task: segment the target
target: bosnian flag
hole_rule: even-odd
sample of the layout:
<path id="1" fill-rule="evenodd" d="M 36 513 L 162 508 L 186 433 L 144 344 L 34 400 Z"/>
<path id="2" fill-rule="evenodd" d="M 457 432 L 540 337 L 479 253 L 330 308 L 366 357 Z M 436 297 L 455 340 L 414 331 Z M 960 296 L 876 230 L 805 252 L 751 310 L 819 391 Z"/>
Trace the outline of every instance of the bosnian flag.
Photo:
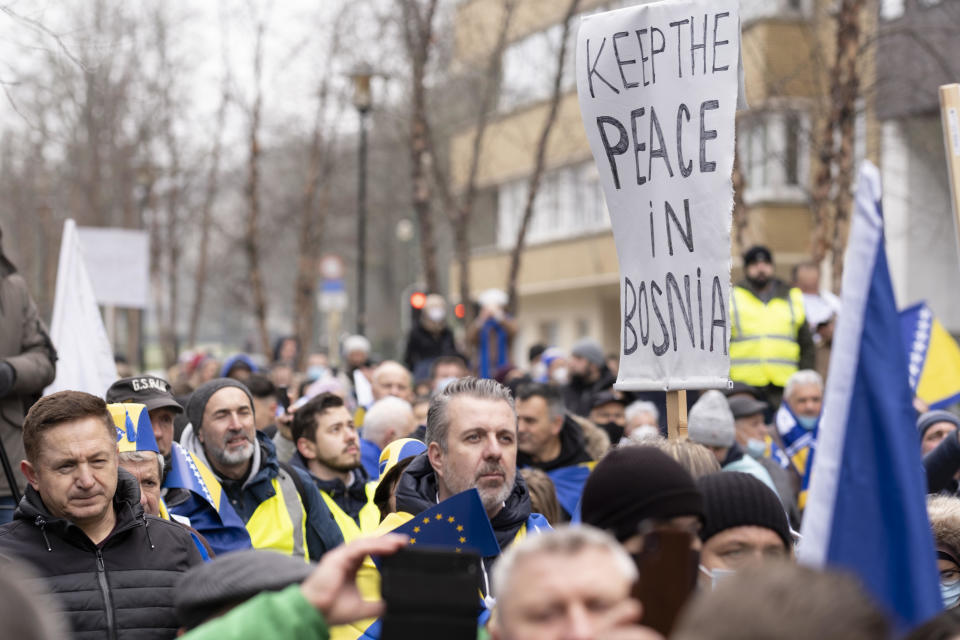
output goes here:
<path id="1" fill-rule="evenodd" d="M 936 615 L 942 608 L 933 539 L 926 511 L 926 489 L 905 354 L 900 347 L 900 324 L 885 255 L 879 172 L 874 165 L 865 162 L 860 171 L 852 228 L 844 263 L 842 290 L 843 310 L 836 329 L 814 464 L 799 548 L 800 562 L 816 567 L 826 566 L 855 574 L 902 631 Z"/>

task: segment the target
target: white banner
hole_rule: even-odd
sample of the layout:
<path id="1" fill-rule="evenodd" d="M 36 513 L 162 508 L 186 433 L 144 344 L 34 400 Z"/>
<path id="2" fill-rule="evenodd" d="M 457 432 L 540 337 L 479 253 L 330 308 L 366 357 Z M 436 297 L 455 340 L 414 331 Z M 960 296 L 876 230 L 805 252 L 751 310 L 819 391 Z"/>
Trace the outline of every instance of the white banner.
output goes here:
<path id="1" fill-rule="evenodd" d="M 149 261 L 149 233 L 145 231 L 118 228 L 76 227 L 86 266 L 97 302 L 102 305 L 120 307 L 146 309 L 149 304 L 150 284 Z"/>
<path id="2" fill-rule="evenodd" d="M 584 17 L 578 31 L 576 64 L 579 101 L 584 123 L 610 213 L 620 267 L 621 315 L 621 352 L 617 388 L 625 390 L 666 390 L 726 387 L 729 373 L 729 334 L 728 301 L 731 262 L 730 241 L 735 122 L 740 74 L 740 32 L 737 0 L 668 0 Z"/>
<path id="3" fill-rule="evenodd" d="M 63 390 L 74 390 L 83 391 L 103 397 L 108 387 L 118 378 L 112 351 L 94 295 L 74 221 L 69 219 L 65 222 L 60 252 L 51 329 L 51 339 L 58 353 L 55 381 L 45 390 L 45 394 Z"/>

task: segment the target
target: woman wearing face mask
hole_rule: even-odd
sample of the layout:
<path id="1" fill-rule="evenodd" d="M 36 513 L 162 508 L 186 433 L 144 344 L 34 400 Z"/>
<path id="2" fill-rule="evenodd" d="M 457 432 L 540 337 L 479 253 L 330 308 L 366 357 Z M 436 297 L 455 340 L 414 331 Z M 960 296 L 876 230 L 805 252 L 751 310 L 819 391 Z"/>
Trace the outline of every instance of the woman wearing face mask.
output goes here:
<path id="1" fill-rule="evenodd" d="M 957 607 L 960 602 L 960 498 L 941 496 L 930 496 L 927 503 L 928 513 L 935 539 L 938 567 L 940 578 L 940 588 L 944 607 L 950 609 Z"/>
<path id="2" fill-rule="evenodd" d="M 420 317 L 419 323 L 410 329 L 404 357 L 406 368 L 413 372 L 415 381 L 429 378 L 430 363 L 435 359 L 442 356 L 456 356 L 463 357 L 456 347 L 453 334 L 446 321 L 447 315 L 447 306 L 443 297 L 436 294 L 430 294 L 426 298 Z"/>

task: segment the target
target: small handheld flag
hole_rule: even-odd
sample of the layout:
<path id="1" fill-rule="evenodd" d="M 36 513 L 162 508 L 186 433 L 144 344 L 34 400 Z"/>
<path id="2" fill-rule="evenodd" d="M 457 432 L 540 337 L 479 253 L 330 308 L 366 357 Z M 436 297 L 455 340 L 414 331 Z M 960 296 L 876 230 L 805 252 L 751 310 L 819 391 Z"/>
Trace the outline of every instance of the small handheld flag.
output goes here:
<path id="1" fill-rule="evenodd" d="M 500 548 L 477 490 L 474 488 L 455 495 L 431 508 L 416 515 L 404 524 L 396 528 L 391 532 L 409 535 L 409 545 L 425 545 L 451 548 L 461 552 L 467 550 L 477 553 L 483 558 L 500 554 Z"/>

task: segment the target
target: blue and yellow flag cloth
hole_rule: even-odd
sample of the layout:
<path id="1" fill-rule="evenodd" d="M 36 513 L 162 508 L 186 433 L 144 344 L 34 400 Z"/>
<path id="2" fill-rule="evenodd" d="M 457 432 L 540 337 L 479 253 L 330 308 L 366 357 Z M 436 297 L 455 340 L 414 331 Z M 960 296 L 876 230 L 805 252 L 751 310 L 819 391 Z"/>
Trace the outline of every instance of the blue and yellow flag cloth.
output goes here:
<path id="1" fill-rule="evenodd" d="M 163 488 L 179 488 L 188 490 L 199 497 L 211 507 L 213 512 L 206 510 L 189 514 L 192 526 L 203 533 L 206 529 L 223 527 L 232 528 L 242 532 L 246 531 L 244 523 L 230 504 L 228 499 L 220 484 L 209 468 L 193 454 L 186 450 L 177 443 L 173 443 L 171 453 L 171 463 L 163 484 Z M 220 522 L 213 522 L 216 518 Z"/>
<path id="2" fill-rule="evenodd" d="M 914 393 L 932 409 L 946 408 L 960 399 L 960 347 L 937 319 L 926 303 L 921 302 L 904 310 L 899 313 L 901 333 L 906 352 L 910 386 Z"/>
<path id="3" fill-rule="evenodd" d="M 115 426 L 117 435 L 118 452 L 151 451 L 159 454 L 159 451 L 148 412 L 145 405 L 136 403 L 113 403 L 107 405 Z"/>
<path id="4" fill-rule="evenodd" d="M 798 498 L 798 505 L 801 510 L 805 507 L 807 492 L 819 428 L 819 416 L 813 427 L 808 429 L 801 425 L 787 403 L 783 400 L 775 416 L 775 423 L 785 447 L 784 453 L 789 460 L 792 467 L 801 479 L 801 488 Z"/>
<path id="5" fill-rule="evenodd" d="M 557 498 L 560 505 L 568 514 L 573 515 L 577 510 L 585 483 L 592 470 L 596 465 L 596 461 L 591 461 L 554 469 L 546 472 L 554 485 Z"/>
<path id="6" fill-rule="evenodd" d="M 402 460 L 419 455 L 427 451 L 427 446 L 421 441 L 414 438 L 403 438 L 394 441 L 389 444 L 380 452 L 378 464 L 379 477 L 383 477 L 390 469 Z"/>

